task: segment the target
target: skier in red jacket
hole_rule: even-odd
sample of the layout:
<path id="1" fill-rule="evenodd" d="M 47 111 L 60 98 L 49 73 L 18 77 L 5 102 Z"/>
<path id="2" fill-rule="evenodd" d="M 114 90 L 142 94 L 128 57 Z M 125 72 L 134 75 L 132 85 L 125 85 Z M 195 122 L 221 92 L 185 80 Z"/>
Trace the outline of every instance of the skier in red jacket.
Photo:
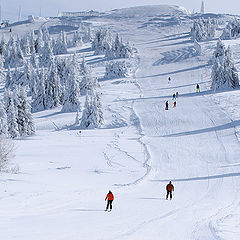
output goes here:
<path id="1" fill-rule="evenodd" d="M 114 199 L 114 196 L 112 192 L 110 190 L 105 199 L 105 201 L 108 200 L 107 202 L 107 206 L 105 211 L 107 211 L 110 206 L 110 210 L 109 211 L 113 210 L 112 209 L 112 203 Z"/>
<path id="2" fill-rule="evenodd" d="M 172 198 L 172 191 L 174 191 L 174 185 L 173 187 L 171 180 L 168 185 L 167 183 L 166 189 L 167 191 L 166 199 L 167 201 L 169 194 L 170 196 L 170 201 Z"/>

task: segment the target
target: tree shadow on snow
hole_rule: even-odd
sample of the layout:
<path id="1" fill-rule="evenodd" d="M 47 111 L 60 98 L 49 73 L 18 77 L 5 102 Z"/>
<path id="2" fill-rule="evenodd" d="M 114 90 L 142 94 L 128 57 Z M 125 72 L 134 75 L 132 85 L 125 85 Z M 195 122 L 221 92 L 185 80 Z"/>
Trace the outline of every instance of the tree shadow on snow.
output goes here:
<path id="1" fill-rule="evenodd" d="M 194 181 L 206 180 L 213 179 L 225 178 L 232 177 L 238 177 L 240 176 L 240 172 L 236 172 L 234 173 L 230 173 L 215 175 L 209 176 L 195 177 L 185 178 L 173 179 L 169 179 L 153 180 L 150 181 L 154 182 L 169 182 L 171 180 L 175 182 L 179 182 Z"/>
<path id="2" fill-rule="evenodd" d="M 102 210 L 98 209 L 73 209 L 73 211 L 86 212 L 102 212 L 105 210 L 100 209 Z"/>
<path id="3" fill-rule="evenodd" d="M 181 73 L 191 71 L 197 70 L 203 68 L 210 66 L 210 64 L 203 64 L 201 65 L 189 68 L 182 69 L 170 72 L 157 74 L 153 75 L 151 75 L 139 77 L 137 78 L 150 78 L 164 76 L 169 76 L 169 75 Z"/>
<path id="4" fill-rule="evenodd" d="M 167 200 L 165 198 L 161 198 L 151 197 L 142 197 L 137 199 L 146 200 Z"/>
<path id="5" fill-rule="evenodd" d="M 160 59 L 153 63 L 153 66 L 157 66 L 167 64 L 179 62 L 184 60 L 198 56 L 198 54 L 195 49 L 194 46 L 191 46 L 187 47 L 175 50 L 169 51 L 167 51 L 160 54 L 163 55 L 163 58 Z"/>
<path id="6" fill-rule="evenodd" d="M 191 131 L 176 133 L 167 135 L 159 136 L 160 137 L 178 137 L 194 135 L 205 133 L 207 133 L 215 131 L 220 131 L 232 128 L 236 128 L 235 127 L 240 125 L 240 120 L 236 120 L 222 125 L 212 127 L 201 129 Z"/>

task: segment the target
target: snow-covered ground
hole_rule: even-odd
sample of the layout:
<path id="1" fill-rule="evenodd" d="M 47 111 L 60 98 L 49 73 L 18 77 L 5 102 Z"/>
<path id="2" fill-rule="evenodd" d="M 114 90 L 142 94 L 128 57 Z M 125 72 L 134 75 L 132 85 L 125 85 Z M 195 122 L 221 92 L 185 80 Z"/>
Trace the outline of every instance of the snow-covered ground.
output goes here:
<path id="1" fill-rule="evenodd" d="M 144 240 L 182 240 L 191 239 L 200 240 L 211 239 L 238 240 L 240 235 L 240 163 L 239 124 L 240 90 L 216 93 L 210 91 L 210 78 L 211 68 L 208 63 L 217 41 L 200 43 L 204 50 L 202 56 L 196 56 L 189 35 L 191 21 L 186 12 L 180 13 L 181 8 L 164 6 L 150 15 L 151 8 L 146 7 L 139 9 L 145 12 L 144 18 L 139 17 L 135 9 L 117 11 L 100 18 L 90 20 L 94 26 L 106 25 L 135 45 L 139 52 L 134 62 L 138 62 L 138 70 L 128 79 L 100 80 L 105 121 L 104 128 L 96 130 L 75 130 L 71 127 L 75 120 L 75 113 L 61 113 L 59 108 L 34 114 L 37 130 L 33 137 L 15 140 L 16 149 L 14 163 L 19 166 L 19 173 L 0 173 L 0 238 L 6 240 L 44 240 L 48 239 L 63 240 L 69 239 L 74 240 L 86 239 L 101 240 L 115 239 Z M 77 53 L 85 56 L 95 75 L 104 76 L 104 63 L 102 56 L 94 56 L 87 45 Z M 112 212 L 105 212 L 105 196 L 110 189 L 114 192 L 115 198 Z M 175 191 L 172 201 L 165 201 L 165 187 L 169 180 L 173 181 Z M 235 60 L 239 68 L 240 40 L 224 42 L 233 45 Z M 28 30 L 28 25 L 16 25 L 13 29 L 13 34 Z M 172 95 L 179 91 L 176 108 L 172 107 Z M 57 20 L 49 19 L 46 25 L 55 27 Z M 195 94 L 195 85 L 200 83 L 201 93 Z M 166 99 L 170 101 L 170 110 L 164 111 Z M 169 83 L 168 76 L 172 79 Z"/>

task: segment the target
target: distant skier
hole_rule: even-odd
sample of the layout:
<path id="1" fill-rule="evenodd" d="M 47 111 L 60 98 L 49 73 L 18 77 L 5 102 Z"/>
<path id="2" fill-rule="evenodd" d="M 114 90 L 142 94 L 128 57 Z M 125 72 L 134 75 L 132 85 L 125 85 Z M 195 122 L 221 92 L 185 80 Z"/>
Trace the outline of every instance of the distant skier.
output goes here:
<path id="1" fill-rule="evenodd" d="M 173 106 L 174 107 L 176 107 L 176 101 L 174 101 Z"/>
<path id="2" fill-rule="evenodd" d="M 179 94 L 180 93 L 176 92 L 176 98 L 178 98 Z"/>
<path id="3" fill-rule="evenodd" d="M 170 195 L 170 201 L 172 198 L 172 191 L 174 191 L 174 185 L 173 187 L 171 180 L 168 185 L 167 183 L 166 189 L 167 191 L 166 200 L 168 200 L 168 196 Z"/>
<path id="4" fill-rule="evenodd" d="M 168 101 L 166 101 L 165 104 L 165 110 L 168 110 Z"/>
<path id="5" fill-rule="evenodd" d="M 171 83 L 171 78 L 169 77 L 168 79 L 168 83 Z"/>
<path id="6" fill-rule="evenodd" d="M 176 94 L 174 92 L 173 96 L 173 100 L 176 100 Z"/>
<path id="7" fill-rule="evenodd" d="M 200 87 L 198 83 L 196 86 L 196 92 L 200 92 Z"/>
<path id="8" fill-rule="evenodd" d="M 105 202 L 107 199 L 107 206 L 105 211 L 109 210 L 107 209 L 110 208 L 109 212 L 110 211 L 112 210 L 112 203 L 114 199 L 114 196 L 112 192 L 110 190 L 105 199 Z"/>

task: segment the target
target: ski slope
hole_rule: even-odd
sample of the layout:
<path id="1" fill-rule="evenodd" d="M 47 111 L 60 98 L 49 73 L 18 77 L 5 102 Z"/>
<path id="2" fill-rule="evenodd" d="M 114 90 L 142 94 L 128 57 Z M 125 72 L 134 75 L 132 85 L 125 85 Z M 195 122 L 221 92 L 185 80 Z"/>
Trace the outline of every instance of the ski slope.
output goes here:
<path id="1" fill-rule="evenodd" d="M 149 15 L 150 9 L 146 6 L 140 9 L 145 13 L 143 18 L 139 17 L 137 9 L 124 9 L 102 17 L 88 20 L 95 26 L 107 26 L 135 45 L 138 50 L 136 58 L 138 69 L 132 76 L 126 79 L 100 80 L 105 122 L 103 129 L 80 131 L 73 128 L 75 113 L 60 113 L 60 108 L 44 111 L 34 114 L 37 130 L 35 136 L 15 140 L 16 150 L 12 165 L 19 165 L 19 172 L 15 174 L 6 171 L 0 175 L 0 238 L 6 240 L 44 240 L 48 239 L 63 240 L 69 239 L 74 240 L 88 239 L 99 240 L 127 239 L 132 240 L 153 240 L 157 239 L 170 240 L 203 240 L 207 239 L 236 240 L 240 237 L 240 172 L 239 115 L 240 99 L 239 90 L 215 93 L 210 90 L 210 81 L 211 67 L 208 63 L 217 40 L 201 43 L 204 50 L 201 57 L 195 53 L 188 33 L 192 22 L 184 9 L 181 13 L 178 7 L 159 7 L 159 11 Z M 95 56 L 87 44 L 77 51 L 78 58 L 85 56 L 95 75 L 104 76 L 104 56 Z M 110 188 L 115 196 L 112 212 L 105 212 L 105 196 Z M 169 180 L 173 181 L 175 190 L 172 202 L 165 200 L 165 187 Z M 240 40 L 224 41 L 233 47 L 236 63 L 239 68 Z M 21 25 L 13 27 L 13 32 L 26 31 L 30 27 Z M 177 108 L 173 108 L 172 94 L 178 91 Z M 53 26 L 59 24 L 57 20 L 49 19 L 46 25 Z M 195 85 L 200 83 L 201 93 L 195 93 Z M 168 112 L 164 110 L 166 99 L 170 103 Z M 168 82 L 169 75 L 172 80 Z"/>

